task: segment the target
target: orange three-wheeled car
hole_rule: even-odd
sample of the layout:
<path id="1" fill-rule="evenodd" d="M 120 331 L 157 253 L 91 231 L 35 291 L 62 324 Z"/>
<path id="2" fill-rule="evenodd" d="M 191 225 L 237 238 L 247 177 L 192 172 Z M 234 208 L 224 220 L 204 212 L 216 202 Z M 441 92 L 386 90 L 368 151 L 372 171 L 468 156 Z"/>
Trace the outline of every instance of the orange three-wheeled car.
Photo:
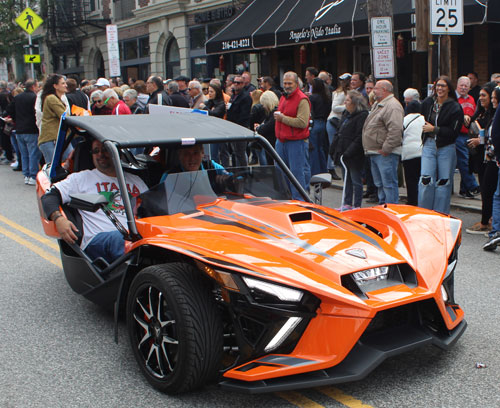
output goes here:
<path id="1" fill-rule="evenodd" d="M 461 239 L 461 222 L 453 217 L 410 206 L 390 205 L 339 212 L 313 202 L 265 139 L 240 126 L 215 118 L 193 114 L 81 117 L 64 117 L 52 164 L 44 168 L 36 178 L 39 199 L 53 184 L 67 176 L 60 159 L 71 138 L 79 138 L 73 156 L 73 172 L 92 168 L 88 141 L 98 139 L 110 153 L 117 173 L 117 187 L 127 219 L 126 225 L 116 225 L 125 237 L 125 254 L 110 264 L 102 259 L 92 259 L 77 245 L 59 239 L 64 275 L 74 291 L 125 316 L 133 353 L 145 377 L 155 388 L 168 393 L 186 392 L 215 381 L 226 389 L 253 393 L 303 388 L 362 379 L 386 358 L 430 343 L 445 350 L 454 344 L 466 328 L 463 311 L 454 299 L 454 276 Z M 189 144 L 204 144 L 206 153 L 212 144 L 240 141 L 259 143 L 274 159 L 276 165 L 174 172 L 178 149 Z M 106 206 L 101 197 L 91 194 L 72 198 L 61 210 L 78 224 L 81 211 L 102 211 Z M 143 178 L 149 189 L 134 199 L 127 194 L 124 175 L 128 171 Z M 59 238 L 52 222 L 48 222 L 40 204 L 43 225 L 48 235 Z M 302 193 L 304 201 L 291 200 L 290 185 Z M 156 149 L 158 158 L 149 152 Z"/>

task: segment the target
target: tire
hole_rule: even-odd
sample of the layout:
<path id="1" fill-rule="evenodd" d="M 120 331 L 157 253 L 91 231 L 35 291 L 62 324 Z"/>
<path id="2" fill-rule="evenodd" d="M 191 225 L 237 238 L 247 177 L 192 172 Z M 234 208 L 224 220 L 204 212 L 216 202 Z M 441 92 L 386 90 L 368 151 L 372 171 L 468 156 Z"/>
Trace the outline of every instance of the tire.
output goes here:
<path id="1" fill-rule="evenodd" d="M 186 392 L 200 387 L 217 377 L 221 364 L 223 344 L 222 319 L 212 294 L 199 272 L 190 265 L 182 263 L 173 263 L 151 266 L 142 270 L 132 281 L 127 300 L 127 327 L 133 352 L 141 370 L 150 384 L 158 390 L 170 394 Z"/>

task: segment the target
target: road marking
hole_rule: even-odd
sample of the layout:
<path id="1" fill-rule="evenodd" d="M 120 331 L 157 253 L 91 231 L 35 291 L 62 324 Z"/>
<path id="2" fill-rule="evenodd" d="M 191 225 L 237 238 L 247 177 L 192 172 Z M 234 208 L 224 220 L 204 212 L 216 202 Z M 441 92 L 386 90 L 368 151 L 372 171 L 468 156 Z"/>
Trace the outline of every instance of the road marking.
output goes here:
<path id="1" fill-rule="evenodd" d="M 292 391 L 290 392 L 276 392 L 275 394 L 281 398 L 300 408 L 324 408 L 324 406 L 317 403 L 303 395 L 297 392 Z"/>
<path id="2" fill-rule="evenodd" d="M 40 256 L 46 260 L 62 269 L 62 265 L 60 259 L 50 254 L 38 246 L 33 244 L 21 237 L 15 233 L 8 230 L 0 226 L 0 233 L 9 238 L 22 245 L 26 247 Z"/>
<path id="3" fill-rule="evenodd" d="M 351 396 L 344 393 L 339 389 L 332 387 L 321 387 L 317 389 L 318 391 L 337 401 L 350 408 L 374 408 L 370 405 L 365 404 L 359 400 Z"/>
<path id="4" fill-rule="evenodd" d="M 59 251 L 59 246 L 52 240 L 46 238 L 20 225 L 1 215 L 0 216 L 0 221 L 23 233 L 40 242 L 58 251 Z"/>

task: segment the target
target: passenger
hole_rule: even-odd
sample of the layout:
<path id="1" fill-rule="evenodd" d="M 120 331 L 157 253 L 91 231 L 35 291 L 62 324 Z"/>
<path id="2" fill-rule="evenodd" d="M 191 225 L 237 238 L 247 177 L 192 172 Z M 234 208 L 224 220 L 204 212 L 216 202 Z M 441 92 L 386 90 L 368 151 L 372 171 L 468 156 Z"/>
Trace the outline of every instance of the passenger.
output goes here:
<path id="1" fill-rule="evenodd" d="M 60 212 L 59 205 L 70 202 L 70 195 L 98 193 L 104 195 L 110 202 L 108 207 L 113 213 L 122 225 L 128 225 L 121 197 L 113 194 L 119 192 L 115 170 L 110 154 L 101 142 L 94 140 L 92 144 L 92 159 L 95 166 L 94 170 L 84 170 L 70 175 L 65 179 L 55 184 L 42 198 L 43 209 L 49 220 L 54 222 L 57 230 L 63 240 L 70 244 L 74 244 L 78 239 L 77 235 L 78 231 L 77 227 Z M 122 233 L 118 231 L 114 225 L 101 209 L 95 212 L 79 210 L 82 219 L 83 229 L 83 236 L 80 246 L 93 261 L 102 256 L 109 264 L 124 254 L 124 239 Z M 125 179 L 130 196 L 135 197 L 148 189 L 145 183 L 136 175 L 126 174 Z"/>
<path id="2" fill-rule="evenodd" d="M 219 175 L 219 173 L 225 172 L 225 168 L 213 160 L 203 160 L 204 154 L 203 144 L 198 144 L 187 147 L 179 148 L 178 153 L 179 165 L 175 166 L 174 168 L 167 171 L 162 175 L 160 182 L 164 182 L 168 174 L 193 171 L 215 169 Z"/>

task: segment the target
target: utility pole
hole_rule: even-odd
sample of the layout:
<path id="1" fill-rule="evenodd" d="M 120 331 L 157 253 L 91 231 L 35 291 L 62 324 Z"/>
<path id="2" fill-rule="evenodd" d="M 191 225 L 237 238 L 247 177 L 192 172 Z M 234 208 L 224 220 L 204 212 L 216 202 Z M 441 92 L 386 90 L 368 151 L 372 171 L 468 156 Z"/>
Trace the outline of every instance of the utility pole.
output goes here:
<path id="1" fill-rule="evenodd" d="M 395 49 L 394 45 L 395 41 L 393 30 L 393 13 L 392 0 L 367 0 L 367 8 L 368 22 L 370 37 L 370 53 L 372 65 L 372 69 L 376 79 L 388 79 L 394 84 L 394 94 L 398 96 L 398 90 L 397 71 Z M 390 19 L 382 19 L 379 21 L 389 21 L 391 37 L 390 40 L 390 46 L 384 47 L 386 46 L 381 47 L 373 43 L 372 18 L 383 17 Z M 380 63 L 379 58 L 384 56 L 384 52 L 389 65 L 389 59 L 392 59 L 392 71 L 390 68 L 385 72 L 393 72 L 391 76 L 383 75 L 379 74 L 377 78 L 377 65 Z"/>
<path id="2" fill-rule="evenodd" d="M 433 68 L 433 58 L 434 44 L 430 31 L 429 0 L 415 0 L 416 30 L 416 52 L 428 52 L 428 65 L 427 69 L 428 77 L 428 82 L 432 82 L 435 75 Z"/>

